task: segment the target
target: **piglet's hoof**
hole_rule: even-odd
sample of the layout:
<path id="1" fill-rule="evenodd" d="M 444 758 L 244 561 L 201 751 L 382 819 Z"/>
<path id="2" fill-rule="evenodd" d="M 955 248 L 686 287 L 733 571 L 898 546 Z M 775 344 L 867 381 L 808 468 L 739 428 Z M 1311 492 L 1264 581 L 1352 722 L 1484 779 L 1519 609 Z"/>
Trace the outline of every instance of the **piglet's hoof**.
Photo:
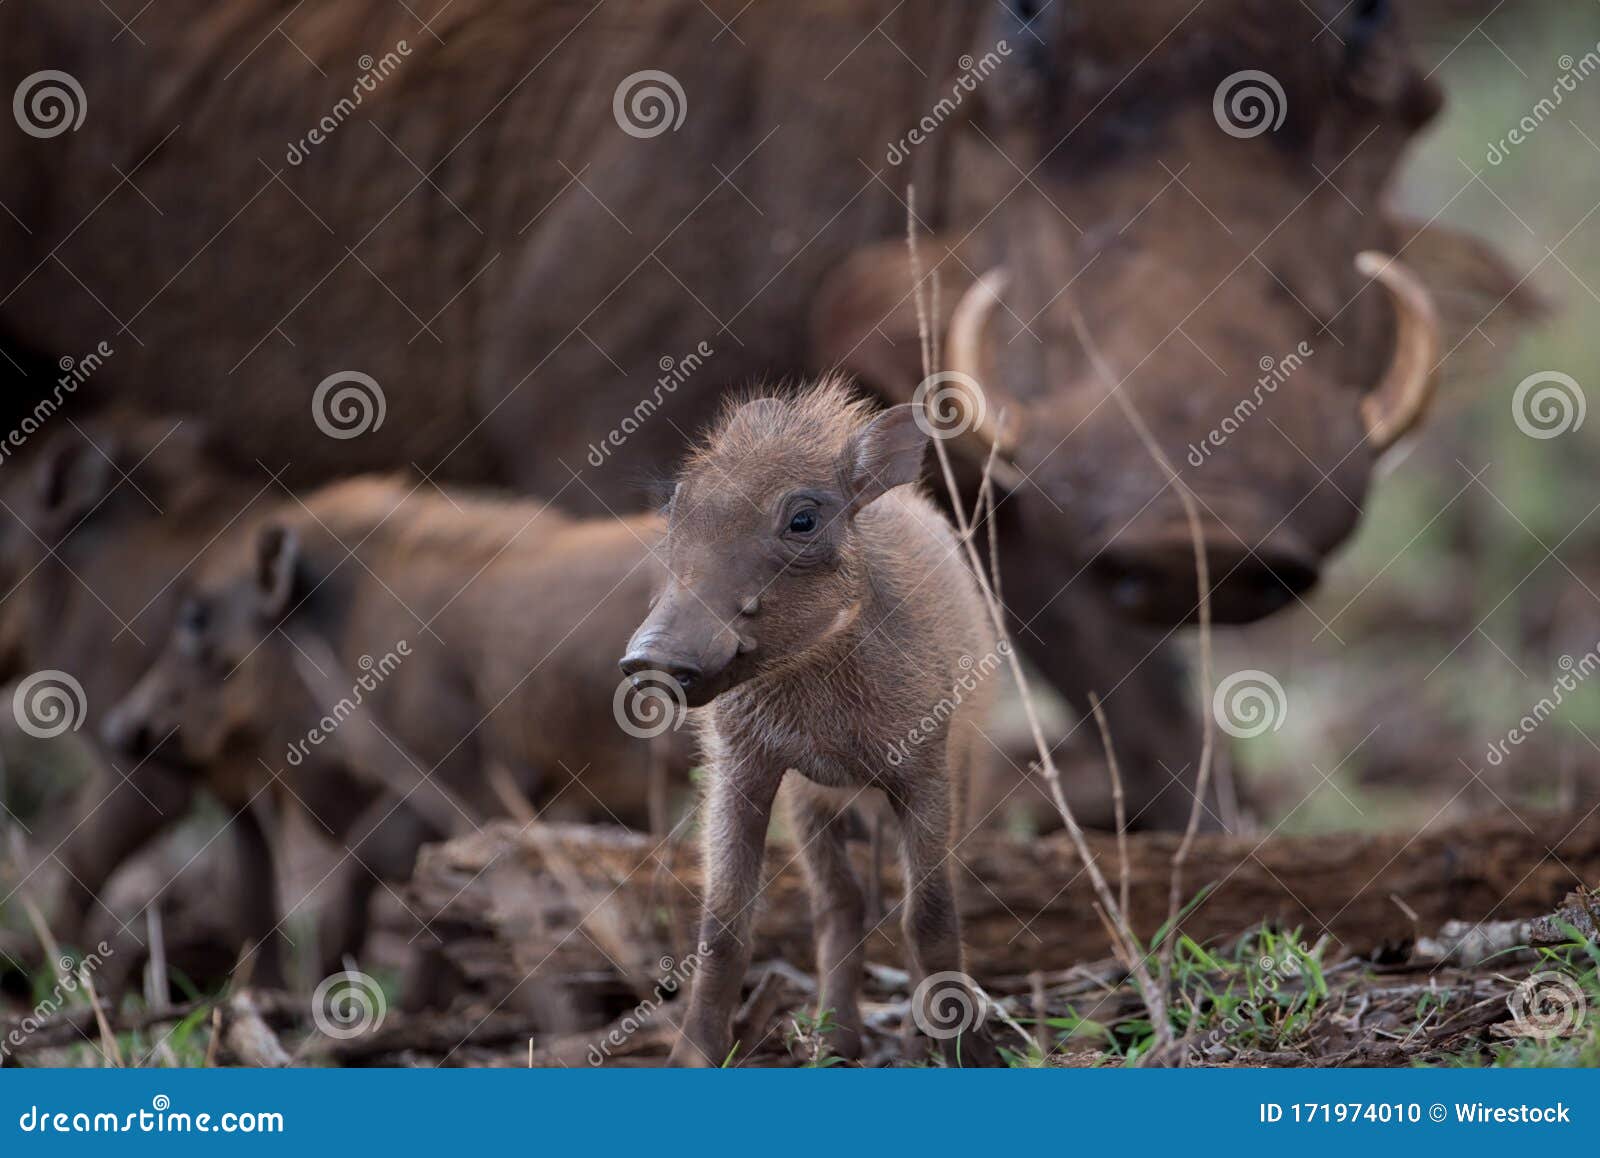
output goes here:
<path id="1" fill-rule="evenodd" d="M 675 1068 L 715 1068 L 722 1065 L 724 1059 L 733 1052 L 731 1046 L 719 1050 L 716 1044 L 704 1038 L 697 1042 L 696 1036 L 688 1031 L 680 1031 L 669 1056 L 667 1066 Z"/>
<path id="2" fill-rule="evenodd" d="M 993 1040 L 985 1027 L 981 1026 L 942 1043 L 942 1050 L 946 1066 L 952 1068 L 1005 1068 L 1006 1064 Z"/>
<path id="3" fill-rule="evenodd" d="M 984 1029 L 966 1031 L 956 1036 L 942 1039 L 916 1032 L 902 1034 L 900 1042 L 900 1056 L 905 1063 L 913 1065 L 929 1064 L 936 1054 L 947 1068 L 1005 1068 L 1006 1064 L 993 1040 Z"/>
<path id="4" fill-rule="evenodd" d="M 856 1027 L 848 1025 L 833 1025 L 822 1035 L 828 1052 L 835 1057 L 848 1062 L 859 1062 L 863 1055 L 864 1046 L 862 1034 Z"/>
<path id="5" fill-rule="evenodd" d="M 1005 1063 L 987 1029 L 988 1002 L 969 975 L 956 971 L 945 971 L 924 976 L 914 987 L 910 998 L 908 1014 L 902 1028 L 902 1055 L 911 1062 L 927 1060 L 930 1045 L 935 1047 L 948 1068 L 1003 1068 Z"/>

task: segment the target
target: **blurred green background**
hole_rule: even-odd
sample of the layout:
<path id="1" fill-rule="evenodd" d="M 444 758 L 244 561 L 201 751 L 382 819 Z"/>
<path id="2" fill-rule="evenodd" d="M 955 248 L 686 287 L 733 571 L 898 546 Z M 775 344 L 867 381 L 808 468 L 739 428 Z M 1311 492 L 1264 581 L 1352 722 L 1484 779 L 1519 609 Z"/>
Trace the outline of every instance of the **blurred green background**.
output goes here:
<path id="1" fill-rule="evenodd" d="M 1476 333 L 1451 356 L 1438 404 L 1421 435 L 1399 449 L 1376 484 L 1363 523 L 1307 604 L 1254 627 L 1218 633 L 1218 676 L 1246 667 L 1270 671 L 1284 684 L 1290 704 L 1282 730 L 1237 745 L 1241 783 L 1262 827 L 1288 832 L 1436 823 L 1489 809 L 1590 806 L 1600 797 L 1600 673 L 1583 681 L 1497 768 L 1487 751 L 1557 686 L 1563 655 L 1577 662 L 1600 647 L 1600 414 L 1551 439 L 1530 438 L 1513 419 L 1513 393 L 1527 374 L 1559 370 L 1577 381 L 1585 404 L 1596 402 L 1600 330 L 1600 56 L 1600 4 L 1526 1 L 1502 5 L 1475 27 L 1481 9 L 1457 27 L 1440 24 L 1418 32 L 1417 54 L 1446 89 L 1448 105 L 1420 142 L 1394 198 L 1400 212 L 1472 230 L 1510 258 L 1551 306 L 1551 316 L 1510 343 Z M 1556 89 L 1564 75 L 1571 90 L 1498 165 L 1489 162 L 1490 147 Z"/>

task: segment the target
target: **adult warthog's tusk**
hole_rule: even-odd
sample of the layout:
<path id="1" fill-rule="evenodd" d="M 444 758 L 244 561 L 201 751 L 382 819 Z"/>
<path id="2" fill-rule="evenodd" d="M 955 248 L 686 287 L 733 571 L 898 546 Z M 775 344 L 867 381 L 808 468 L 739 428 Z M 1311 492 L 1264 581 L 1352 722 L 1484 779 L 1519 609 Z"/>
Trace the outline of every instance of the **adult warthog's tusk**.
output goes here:
<path id="1" fill-rule="evenodd" d="M 1371 445 L 1378 453 L 1388 448 L 1421 421 L 1437 387 L 1441 342 L 1438 316 L 1432 297 L 1419 278 L 1395 257 L 1375 251 L 1363 251 L 1355 260 L 1357 271 L 1383 284 L 1395 307 L 1397 323 L 1393 356 L 1379 384 L 1361 402 L 1361 413 Z"/>

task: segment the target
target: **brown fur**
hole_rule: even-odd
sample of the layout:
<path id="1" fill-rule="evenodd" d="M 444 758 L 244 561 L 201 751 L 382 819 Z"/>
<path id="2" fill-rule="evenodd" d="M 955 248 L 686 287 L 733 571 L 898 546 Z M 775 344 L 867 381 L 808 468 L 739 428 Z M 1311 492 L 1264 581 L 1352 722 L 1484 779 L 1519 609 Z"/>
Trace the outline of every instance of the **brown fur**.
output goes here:
<path id="1" fill-rule="evenodd" d="M 399 807 L 393 793 L 377 790 L 368 767 L 351 767 L 353 731 L 370 725 L 348 718 L 319 745 L 305 742 L 330 705 L 309 692 L 296 659 L 329 648 L 340 670 L 327 678 L 342 691 L 371 670 L 384 674 L 360 695 L 406 778 L 426 774 L 453 794 L 470 818 L 497 815 L 504 809 L 484 771 L 496 763 L 507 769 L 522 792 L 552 817 L 648 825 L 649 746 L 623 732 L 610 715 L 618 677 L 612 661 L 654 578 L 650 549 L 661 528 L 651 516 L 602 523 L 575 520 L 542 503 L 447 494 L 398 477 L 360 477 L 280 505 L 222 541 L 202 562 L 178 627 L 162 656 L 117 709 L 117 726 L 124 734 L 172 738 L 178 754 L 197 768 L 243 764 L 258 770 L 253 791 L 271 774 L 285 806 L 302 806 L 360 862 L 322 945 L 328 963 L 360 948 L 375 878 L 405 880 L 421 841 L 443 835 L 419 807 Z"/>
<path id="2" fill-rule="evenodd" d="M 0 500 L 0 680 L 13 681 L 44 669 L 66 672 L 82 685 L 87 709 L 77 734 L 33 742 L 48 773 L 59 775 L 74 743 L 95 743 L 112 707 L 133 686 L 158 653 L 172 622 L 185 570 L 232 518 L 244 514 L 267 482 L 239 478 L 216 464 L 196 423 L 120 410 L 74 427 L 61 418 L 5 463 Z M 54 935 L 73 945 L 114 870 L 188 812 L 197 783 L 190 773 L 161 759 L 136 759 L 100 746 L 101 766 L 68 806 L 44 818 L 28 843 L 32 858 L 25 886 L 44 904 Z M 262 880 L 249 850 L 261 839 L 255 815 L 235 795 L 222 795 L 237 811 L 230 829 L 243 880 Z M 227 908 L 239 943 L 259 938 L 274 924 L 241 898 Z M 257 979 L 277 984 L 282 975 L 264 966 Z M 211 777 L 221 783 L 232 773 L 219 767 Z"/>
<path id="3" fill-rule="evenodd" d="M 979 594 L 951 528 L 916 486 L 926 441 L 907 406 L 869 420 L 870 411 L 833 380 L 795 397 L 757 399 L 733 408 L 682 471 L 669 510 L 665 588 L 630 644 L 625 671 L 688 672 L 687 702 L 706 704 L 700 728 L 711 771 L 703 830 L 707 879 L 702 937 L 706 959 L 696 975 L 681 1040 L 672 1057 L 677 1064 L 720 1065 L 732 1046 L 730 1025 L 749 958 L 749 930 L 771 809 L 785 771 L 799 773 L 792 806 L 816 916 L 822 1008 L 833 1011 L 835 1048 L 851 1057 L 859 1050 L 864 900 L 845 853 L 844 810 L 861 795 L 882 793 L 900 820 L 908 890 L 902 916 L 914 978 L 961 969 L 961 949 L 950 855 L 956 783 L 964 776 L 983 699 L 981 686 L 947 711 L 960 676 L 996 647 Z M 976 1031 L 945 1044 L 947 1057 L 992 1058 L 988 1039 Z M 925 732 L 921 743 L 895 744 Z"/>
<path id="4" fill-rule="evenodd" d="M 905 401 L 918 379 L 857 348 L 908 291 L 902 276 L 810 342 L 802 325 L 833 269 L 905 230 L 904 185 L 915 180 L 922 228 L 961 240 L 959 260 L 940 261 L 948 301 L 971 272 L 1011 267 L 990 404 L 1010 406 L 1029 483 L 1002 503 L 1009 607 L 1018 644 L 1081 709 L 1088 688 L 1103 694 L 1129 775 L 1162 786 L 1197 750 L 1184 728 L 1148 729 L 1147 718 L 1187 719 L 1164 635 L 1194 607 L 1186 534 L 1167 484 L 1087 368 L 1064 311 L 1080 307 L 1164 446 L 1206 505 L 1216 607 L 1255 618 L 1289 601 L 1352 530 L 1373 468 L 1355 415 L 1391 344 L 1387 307 L 1350 267 L 1362 248 L 1399 249 L 1413 231 L 1383 213 L 1406 150 L 1439 98 L 1408 53 L 1397 4 L 1352 7 L 1343 0 L 1145 0 L 1132 6 L 1055 0 L 1024 30 L 1003 5 L 957 0 L 804 0 L 767 4 L 661 0 L 642 6 L 454 0 L 428 34 L 392 0 L 285 7 L 269 0 L 164 0 L 138 16 L 139 53 L 98 0 L 10 0 L 0 6 L 0 92 L 38 69 L 67 67 L 84 83 L 91 112 L 80 131 L 44 141 L 11 132 L 0 160 L 0 199 L 28 225 L 0 258 L 0 326 L 54 360 L 127 319 L 144 344 L 116 332 L 116 353 L 88 388 L 211 416 L 240 462 L 288 465 L 299 484 L 415 462 L 443 479 L 508 482 L 590 513 L 635 505 L 640 474 L 667 469 L 732 384 L 852 363 L 887 401 Z M 315 385 L 346 366 L 374 375 L 387 395 L 387 421 L 357 440 L 328 440 L 312 424 Z M 1289 113 L 1281 130 L 1238 141 L 1214 124 L 1211 98 L 1225 76 L 1265 68 L 1284 85 Z M 659 68 L 683 82 L 688 104 L 681 128 L 648 141 L 626 136 L 612 119 L 612 94 L 627 75 Z M 1309 335 L 1316 357 L 1199 471 L 1185 466 L 1185 450 L 1226 418 L 1269 358 L 1280 359 Z M 284 152 L 350 93 L 357 58 L 405 40 L 413 55 L 298 166 Z M 963 52 L 980 59 L 1004 38 L 1015 51 L 904 164 L 883 164 L 886 148 L 950 95 Z M 614 455 L 589 468 L 588 452 L 657 389 L 662 357 L 681 359 L 705 339 L 716 351 Z M 1515 318 L 1528 295 L 1499 261 L 1467 293 L 1468 326 Z M 1181 823 L 1189 799 L 1174 789 L 1158 819 Z"/>

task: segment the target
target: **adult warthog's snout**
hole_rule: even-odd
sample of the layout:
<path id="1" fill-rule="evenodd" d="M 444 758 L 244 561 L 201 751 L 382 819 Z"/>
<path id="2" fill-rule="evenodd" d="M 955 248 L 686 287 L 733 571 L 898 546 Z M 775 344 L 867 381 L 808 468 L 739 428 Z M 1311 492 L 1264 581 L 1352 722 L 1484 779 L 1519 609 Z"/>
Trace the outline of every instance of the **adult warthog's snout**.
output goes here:
<path id="1" fill-rule="evenodd" d="M 1210 532 L 1202 527 L 1202 547 L 1207 563 L 1211 616 L 1216 623 L 1250 623 L 1281 608 L 1314 586 L 1319 576 L 1318 556 L 1288 535 L 1279 533 L 1251 546 L 1222 531 Z M 1191 532 L 1183 523 L 1148 533 L 1126 533 L 1101 555 L 1094 567 L 1119 609 L 1131 617 L 1165 627 L 1197 622 L 1199 613 L 1196 561 Z"/>
<path id="2" fill-rule="evenodd" d="M 737 682 L 732 671 L 734 660 L 742 649 L 740 638 L 731 627 L 721 622 L 693 595 L 672 592 L 664 596 L 632 636 L 619 666 L 635 682 L 665 679 L 677 684 L 688 707 L 700 707 Z"/>

